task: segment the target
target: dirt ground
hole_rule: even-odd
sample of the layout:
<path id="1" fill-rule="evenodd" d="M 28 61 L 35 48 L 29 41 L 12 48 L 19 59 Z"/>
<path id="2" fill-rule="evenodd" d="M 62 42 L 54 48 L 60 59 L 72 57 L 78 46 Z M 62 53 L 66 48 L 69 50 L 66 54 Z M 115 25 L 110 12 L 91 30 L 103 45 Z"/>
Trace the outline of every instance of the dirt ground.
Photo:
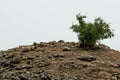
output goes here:
<path id="1" fill-rule="evenodd" d="M 120 52 L 109 48 L 108 46 L 102 45 L 104 44 L 99 45 L 99 49 L 95 50 L 86 50 L 78 47 L 79 44 L 74 42 L 65 42 L 62 40 L 61 40 L 57 42 L 56 41 L 46 42 L 34 43 L 31 45 L 21 46 L 11 49 L 9 49 L 5 51 L 1 51 L 0 54 L 0 80 L 120 80 Z"/>

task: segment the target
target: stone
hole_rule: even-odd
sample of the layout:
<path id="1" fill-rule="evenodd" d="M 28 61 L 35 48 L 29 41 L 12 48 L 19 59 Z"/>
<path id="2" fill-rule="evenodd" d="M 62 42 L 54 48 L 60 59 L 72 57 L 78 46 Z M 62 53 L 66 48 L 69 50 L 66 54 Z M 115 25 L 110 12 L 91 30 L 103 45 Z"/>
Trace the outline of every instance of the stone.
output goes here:
<path id="1" fill-rule="evenodd" d="M 6 61 L 2 61 L 1 64 L 2 66 L 7 67 L 9 66 L 10 62 L 11 61 L 4 60 Z"/>
<path id="2" fill-rule="evenodd" d="M 22 51 L 23 53 L 28 52 L 32 49 L 29 47 L 23 47 Z"/>
<path id="3" fill-rule="evenodd" d="M 30 55 L 28 56 L 27 57 L 28 60 L 33 60 L 34 58 L 34 56 Z"/>
<path id="4" fill-rule="evenodd" d="M 88 62 L 95 61 L 97 59 L 95 57 L 91 56 L 78 56 L 77 59 L 79 59 L 79 60 Z"/>
<path id="5" fill-rule="evenodd" d="M 120 64 L 109 63 L 111 64 L 109 65 L 115 68 L 120 68 Z"/>
<path id="6" fill-rule="evenodd" d="M 13 76 L 12 75 L 11 80 L 19 80 L 19 78 L 14 76 Z"/>
<path id="7" fill-rule="evenodd" d="M 12 54 L 8 56 L 7 55 L 5 59 L 7 59 L 15 57 L 15 56 L 16 55 Z"/>
<path id="8" fill-rule="evenodd" d="M 14 64 L 10 63 L 9 68 L 14 68 L 16 66 Z"/>
<path id="9" fill-rule="evenodd" d="M 22 80 L 27 80 L 25 76 L 22 74 L 20 76 L 19 74 L 19 79 Z"/>
<path id="10" fill-rule="evenodd" d="M 27 61 L 27 64 L 31 64 L 31 61 Z"/>
<path id="11" fill-rule="evenodd" d="M 51 55 L 55 58 L 62 58 L 66 55 L 59 53 L 54 53 Z"/>
<path id="12" fill-rule="evenodd" d="M 70 51 L 70 48 L 69 47 L 65 47 L 64 46 L 63 51 Z"/>
<path id="13" fill-rule="evenodd" d="M 2 77 L 2 75 L 0 75 L 0 80 L 4 80 Z"/>
<path id="14" fill-rule="evenodd" d="M 54 54 L 52 55 L 54 58 L 58 58 L 60 56 L 58 54 Z"/>
<path id="15" fill-rule="evenodd" d="M 58 42 L 64 43 L 64 40 L 59 40 Z"/>
<path id="16" fill-rule="evenodd" d="M 48 44 L 52 45 L 56 44 L 56 41 L 52 41 L 48 42 Z"/>
<path id="17" fill-rule="evenodd" d="M 39 44 L 35 42 L 34 41 L 33 46 L 37 46 Z"/>
<path id="18" fill-rule="evenodd" d="M 79 66 L 79 64 L 74 62 L 68 62 L 66 63 L 61 66 L 67 69 L 77 69 Z"/>
<path id="19" fill-rule="evenodd" d="M 21 60 L 20 57 L 14 57 L 14 58 L 10 60 L 10 63 L 16 64 L 20 63 Z"/>
<path id="20" fill-rule="evenodd" d="M 45 61 L 44 62 L 40 62 L 39 65 L 39 67 L 46 67 L 50 65 L 52 63 Z"/>
<path id="21" fill-rule="evenodd" d="M 120 80 L 120 73 L 116 73 L 112 74 L 112 76 L 110 80 Z"/>
<path id="22" fill-rule="evenodd" d="M 38 47 L 35 46 L 30 46 L 30 50 L 33 51 Z"/>
<path id="23" fill-rule="evenodd" d="M 40 80 L 51 80 L 49 76 L 43 74 L 41 75 L 40 76 Z"/>
<path id="24" fill-rule="evenodd" d="M 37 45 L 40 47 L 46 47 L 48 45 L 44 42 L 41 42 Z"/>
<path id="25" fill-rule="evenodd" d="M 26 65 L 28 64 L 22 66 L 22 69 L 26 68 L 27 69 L 33 68 L 32 67 L 32 65 Z"/>

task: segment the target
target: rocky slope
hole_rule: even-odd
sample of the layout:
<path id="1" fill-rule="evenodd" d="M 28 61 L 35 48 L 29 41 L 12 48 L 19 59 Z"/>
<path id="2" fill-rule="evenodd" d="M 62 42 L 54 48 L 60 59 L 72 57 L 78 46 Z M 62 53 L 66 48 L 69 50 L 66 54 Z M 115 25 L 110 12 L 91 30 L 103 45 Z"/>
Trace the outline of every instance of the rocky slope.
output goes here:
<path id="1" fill-rule="evenodd" d="M 120 80 L 120 52 L 114 50 L 104 45 L 99 45 L 99 48 L 101 49 L 95 50 L 86 50 L 78 48 L 78 43 L 72 42 L 65 42 L 62 40 L 61 40 L 57 42 L 56 41 L 52 41 L 47 43 L 46 42 L 34 43 L 31 45 L 24 46 L 20 46 L 15 48 L 0 52 L 0 80 Z"/>

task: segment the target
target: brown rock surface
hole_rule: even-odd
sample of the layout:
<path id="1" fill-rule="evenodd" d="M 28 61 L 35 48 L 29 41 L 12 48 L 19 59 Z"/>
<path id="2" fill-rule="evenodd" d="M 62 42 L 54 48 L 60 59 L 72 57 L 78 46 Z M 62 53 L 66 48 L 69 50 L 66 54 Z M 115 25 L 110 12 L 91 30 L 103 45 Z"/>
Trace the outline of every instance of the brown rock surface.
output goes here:
<path id="1" fill-rule="evenodd" d="M 55 41 L 53 41 L 46 43 L 47 42 L 35 43 L 32 45 L 22 46 L 4 51 L 1 51 L 0 54 L 0 80 L 120 80 L 120 52 L 111 49 L 104 45 L 99 45 L 100 49 L 98 50 L 85 50 L 77 47 L 78 43 L 72 42 L 65 42 L 62 40 L 61 40 L 57 42 Z"/>

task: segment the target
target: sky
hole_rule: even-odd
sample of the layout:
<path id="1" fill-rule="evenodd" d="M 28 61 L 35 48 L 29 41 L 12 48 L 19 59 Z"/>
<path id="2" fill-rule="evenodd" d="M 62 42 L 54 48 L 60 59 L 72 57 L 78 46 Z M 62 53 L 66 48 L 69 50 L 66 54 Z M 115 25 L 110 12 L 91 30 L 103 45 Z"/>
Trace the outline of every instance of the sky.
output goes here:
<path id="1" fill-rule="evenodd" d="M 88 16 L 87 17 L 86 21 L 91 22 L 97 17 L 101 17 L 102 18 L 108 23 L 110 23 L 110 25 L 111 29 L 115 29 L 114 30 L 115 37 L 111 39 L 103 40 L 100 42 L 109 46 L 113 49 L 120 50 L 119 40 L 120 40 L 119 34 L 120 30 L 120 0 L 0 0 L 0 50 L 5 50 L 16 47 L 20 45 L 28 45 L 34 43 L 32 42 L 37 42 L 37 43 L 41 42 L 45 42 L 63 40 L 71 42 L 72 41 L 78 42 L 77 35 L 68 28 L 72 25 L 72 22 L 76 23 L 76 14 L 82 13 L 80 14 L 84 15 Z"/>

